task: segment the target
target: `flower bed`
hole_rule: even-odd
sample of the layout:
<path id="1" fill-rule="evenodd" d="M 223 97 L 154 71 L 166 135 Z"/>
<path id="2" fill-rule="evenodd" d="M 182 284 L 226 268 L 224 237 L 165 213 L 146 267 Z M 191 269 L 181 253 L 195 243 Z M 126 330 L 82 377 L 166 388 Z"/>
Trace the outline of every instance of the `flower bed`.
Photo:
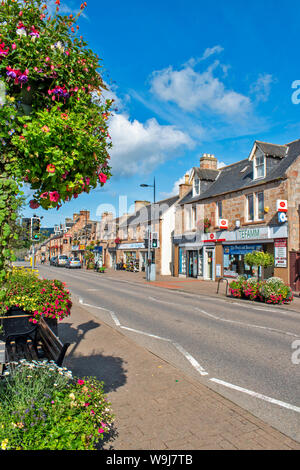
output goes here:
<path id="1" fill-rule="evenodd" d="M 70 299 L 70 295 L 63 282 L 56 280 L 40 279 L 37 272 L 30 269 L 22 268 L 14 268 L 8 276 L 5 286 L 5 296 L 1 301 L 2 311 L 8 311 L 13 307 L 20 307 L 26 312 L 32 313 L 33 318 L 29 320 L 36 324 L 42 316 L 47 319 L 55 319 L 60 321 L 64 318 L 70 315 L 72 303 Z"/>
<path id="2" fill-rule="evenodd" d="M 293 296 L 291 288 L 288 286 L 279 278 L 274 277 L 264 281 L 260 281 L 255 278 L 251 278 L 247 279 L 243 276 L 239 276 L 236 280 L 232 281 L 229 285 L 229 291 L 232 296 L 238 298 L 244 298 L 261 301 L 266 303 L 279 304 L 288 303 L 293 300 Z"/>
<path id="3" fill-rule="evenodd" d="M 65 368 L 59 367 L 54 363 L 45 361 L 41 362 L 21 360 L 12 373 L 8 371 L 0 383 L 0 449 L 5 450 L 95 450 L 102 439 L 111 432 L 111 425 L 113 418 L 109 403 L 103 391 L 103 382 L 99 382 L 96 378 L 86 378 L 80 379 L 72 377 L 72 373 Z"/>

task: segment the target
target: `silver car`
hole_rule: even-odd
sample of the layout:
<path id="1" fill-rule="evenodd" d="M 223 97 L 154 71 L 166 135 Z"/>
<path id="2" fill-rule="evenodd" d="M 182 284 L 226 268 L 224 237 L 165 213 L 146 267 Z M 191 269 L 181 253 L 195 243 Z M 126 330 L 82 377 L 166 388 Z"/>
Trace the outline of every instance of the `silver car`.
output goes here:
<path id="1" fill-rule="evenodd" d="M 79 268 L 77 269 L 81 268 L 81 262 L 79 258 L 69 258 L 66 264 L 66 268 L 70 268 L 68 269 L 75 268 Z"/>
<path id="2" fill-rule="evenodd" d="M 57 259 L 57 266 L 62 267 L 60 266 L 65 266 L 68 260 L 68 257 L 65 255 L 59 255 Z"/>

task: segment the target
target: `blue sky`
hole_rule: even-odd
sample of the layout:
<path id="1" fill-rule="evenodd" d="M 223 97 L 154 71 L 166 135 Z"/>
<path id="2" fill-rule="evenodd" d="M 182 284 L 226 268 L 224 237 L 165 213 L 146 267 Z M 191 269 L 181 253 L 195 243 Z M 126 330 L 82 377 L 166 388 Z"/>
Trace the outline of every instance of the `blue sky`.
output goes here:
<path id="1" fill-rule="evenodd" d="M 283 144 L 300 138 L 300 106 L 292 102 L 293 82 L 300 79 L 298 53 L 300 3 L 295 1 L 268 0 L 251 2 L 230 0 L 209 2 L 200 0 L 151 0 L 102 2 L 98 0 L 88 0 L 84 16 L 80 21 L 79 35 L 83 35 L 89 45 L 103 60 L 103 77 L 110 87 L 118 109 L 110 119 L 110 132 L 114 146 L 111 152 L 113 176 L 106 185 L 64 205 L 59 211 L 23 210 L 26 218 L 34 213 L 44 216 L 42 226 L 52 226 L 82 209 L 90 209 L 93 220 L 98 220 L 105 209 L 115 210 L 117 214 L 132 210 L 133 200 L 153 200 L 152 188 L 140 188 L 140 183 L 152 184 L 155 175 L 157 188 L 157 200 L 170 196 L 186 172 L 198 165 L 200 156 L 204 153 L 214 154 L 221 164 L 229 164 L 248 157 L 254 140 Z M 61 6 L 67 12 L 75 12 L 81 3 L 74 0 L 61 0 Z M 121 207 L 119 197 L 123 195 Z"/>

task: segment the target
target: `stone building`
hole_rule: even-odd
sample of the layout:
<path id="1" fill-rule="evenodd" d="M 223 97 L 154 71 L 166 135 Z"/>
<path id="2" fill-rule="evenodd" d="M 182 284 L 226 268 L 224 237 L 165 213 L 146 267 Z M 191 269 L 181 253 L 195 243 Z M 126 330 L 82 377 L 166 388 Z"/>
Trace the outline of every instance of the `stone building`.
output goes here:
<path id="1" fill-rule="evenodd" d="M 244 263 L 244 254 L 254 251 L 263 251 L 271 253 L 275 259 L 275 266 L 265 271 L 266 276 L 276 276 L 281 278 L 296 290 L 300 290 L 299 275 L 300 251 L 299 228 L 300 186 L 300 139 L 285 145 L 278 145 L 255 141 L 248 158 L 218 169 L 218 160 L 212 155 L 204 154 L 200 159 L 200 166 L 193 169 L 186 187 L 187 194 L 177 205 L 174 240 L 174 275 L 216 280 L 222 277 L 233 278 L 240 274 L 251 275 L 251 268 Z"/>

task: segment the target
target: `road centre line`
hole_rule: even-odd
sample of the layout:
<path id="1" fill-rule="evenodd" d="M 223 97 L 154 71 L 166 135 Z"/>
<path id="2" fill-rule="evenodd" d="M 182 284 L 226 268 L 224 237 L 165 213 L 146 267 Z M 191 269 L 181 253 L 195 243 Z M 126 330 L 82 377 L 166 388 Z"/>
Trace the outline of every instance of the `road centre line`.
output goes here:
<path id="1" fill-rule="evenodd" d="M 265 401 L 270 403 L 275 404 L 295 412 L 300 413 L 300 407 L 272 398 L 261 394 L 247 389 L 239 386 L 234 385 L 230 383 L 214 378 L 210 378 L 209 380 L 213 382 L 226 387 L 240 392 L 245 393 L 251 396 Z"/>
<path id="2" fill-rule="evenodd" d="M 140 334 L 151 337 L 168 342 L 174 346 L 190 363 L 198 372 L 201 376 L 205 376 L 210 375 L 202 367 L 197 360 L 186 351 L 181 345 L 177 343 L 172 341 L 172 340 L 131 328 L 127 327 L 121 325 L 115 313 L 105 308 L 85 303 L 81 298 L 79 300 L 80 304 L 91 307 L 106 311 L 110 313 L 116 325 L 123 329 Z M 249 395 L 253 397 L 279 406 L 295 412 L 300 413 L 300 407 L 290 404 L 244 388 L 221 380 L 216 378 L 210 378 L 209 380 L 215 383 L 226 387 Z M 219 319 L 219 318 L 209 314 L 206 311 L 205 313 L 215 318 Z"/>
<path id="3" fill-rule="evenodd" d="M 232 302 L 228 299 L 224 299 L 213 297 L 214 301 L 224 303 L 231 303 L 238 306 L 243 307 L 244 309 L 264 311 L 287 315 L 291 316 L 298 315 L 298 311 L 286 311 L 282 309 L 271 309 L 263 307 L 253 306 L 246 303 L 242 304 L 235 301 Z M 118 279 L 111 277 L 106 276 L 100 279 L 103 280 L 110 280 L 118 282 L 126 283 L 134 286 L 134 287 L 138 286 L 142 288 L 145 287 L 149 287 L 153 289 L 163 289 L 164 291 L 168 291 L 168 289 L 162 288 L 155 286 L 151 286 L 151 283 L 146 284 L 138 283 L 133 282 L 135 281 L 130 281 L 122 279 Z M 198 300 L 200 299 L 212 301 L 212 297 L 205 296 L 201 294 L 195 294 L 188 292 L 176 290 L 172 290 L 172 295 L 176 294 L 178 295 L 191 297 Z M 90 276 L 94 280 L 98 278 L 97 273 L 85 272 L 84 275 Z M 82 280 L 82 277 L 74 276 L 68 272 L 68 275 L 73 278 L 78 280 Z M 51 272 L 58 272 L 52 268 Z M 47 266 L 48 270 L 50 268 Z M 102 285 L 98 287 L 103 287 Z M 86 290 L 91 290 L 90 288 Z M 97 289 L 94 290 L 97 291 Z"/>
<path id="4" fill-rule="evenodd" d="M 168 342 L 174 346 L 178 351 L 184 355 L 184 356 L 197 371 L 200 375 L 204 376 L 208 374 L 194 357 L 187 352 L 180 344 L 176 343 L 169 339 L 149 333 L 148 333 L 128 327 L 122 325 L 118 319 L 115 313 L 105 308 L 85 303 L 82 298 L 79 298 L 79 303 L 82 305 L 100 309 L 109 312 L 116 325 L 122 329 L 153 338 Z"/>
<path id="5" fill-rule="evenodd" d="M 264 326 L 256 325 L 242 322 L 234 320 L 226 319 L 217 316 L 209 313 L 204 310 L 200 309 L 201 308 L 194 307 L 194 309 L 216 320 L 224 322 L 229 323 L 237 324 L 242 326 L 261 329 L 280 334 L 282 334 L 290 336 L 297 338 L 300 336 L 293 333 L 281 330 Z"/>

